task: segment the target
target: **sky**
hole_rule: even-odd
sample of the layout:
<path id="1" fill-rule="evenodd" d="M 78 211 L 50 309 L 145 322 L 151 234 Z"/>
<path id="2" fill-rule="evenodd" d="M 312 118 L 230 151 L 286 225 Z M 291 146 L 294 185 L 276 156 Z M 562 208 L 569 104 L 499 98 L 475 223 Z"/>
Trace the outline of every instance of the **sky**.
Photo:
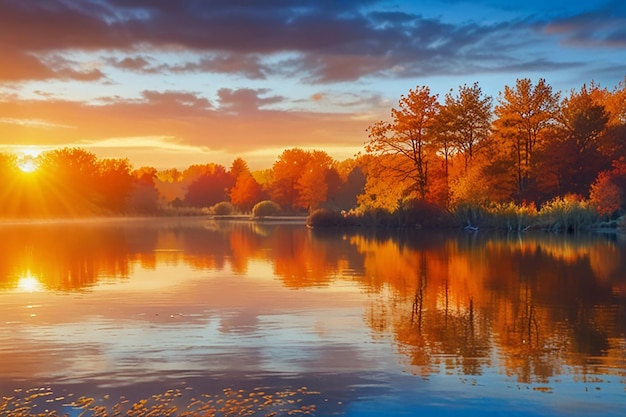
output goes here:
<path id="1" fill-rule="evenodd" d="M 321 149 L 339 161 L 363 151 L 369 124 L 386 119 L 402 95 L 419 86 L 427 86 L 441 98 L 452 89 L 478 82 L 484 93 L 494 98 L 519 78 L 544 79 L 557 91 L 568 92 L 592 81 L 611 90 L 626 78 L 626 3 L 621 0 L 427 0 L 45 0 L 0 0 L 0 152 L 33 153 L 63 147 L 81 147 L 103 158 L 128 158 L 134 167 L 179 168 L 212 162 L 228 167 L 237 156 L 243 158 L 252 169 L 269 168 L 285 148 Z"/>

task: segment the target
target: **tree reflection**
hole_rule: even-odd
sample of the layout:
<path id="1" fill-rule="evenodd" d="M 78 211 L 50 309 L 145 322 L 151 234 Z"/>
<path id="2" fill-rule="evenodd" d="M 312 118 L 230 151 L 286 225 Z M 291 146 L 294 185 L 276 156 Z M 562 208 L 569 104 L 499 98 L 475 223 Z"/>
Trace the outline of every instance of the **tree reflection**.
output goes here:
<path id="1" fill-rule="evenodd" d="M 618 317 L 624 316 L 626 302 L 622 290 L 624 282 L 623 248 L 613 239 L 600 236 L 568 236 L 540 235 L 479 237 L 468 235 L 460 239 L 456 235 L 442 240 L 439 235 L 412 239 L 403 238 L 382 240 L 355 235 L 353 242 L 365 256 L 364 278 L 378 291 L 367 314 L 367 321 L 376 333 L 388 332 L 394 335 L 398 348 L 407 358 L 411 370 L 425 377 L 435 372 L 456 372 L 463 375 L 479 375 L 488 364 L 495 352 L 501 367 L 520 382 L 547 382 L 553 377 L 564 372 L 566 366 L 575 368 L 570 372 L 594 372 L 594 366 L 615 365 L 623 362 L 615 346 L 624 341 L 625 325 Z M 608 262 L 598 271 L 599 258 L 606 258 Z M 413 285 L 406 278 L 411 276 L 416 277 Z"/>
<path id="2" fill-rule="evenodd" d="M 582 380 L 602 367 L 610 369 L 624 368 L 623 348 L 626 344 L 626 245 L 616 237 L 596 235 L 570 236 L 543 234 L 514 235 L 438 234 L 382 231 L 362 232 L 311 231 L 299 225 L 205 220 L 160 220 L 147 221 L 79 222 L 1 225 L 0 289 L 24 291 L 86 291 L 102 280 L 131 280 L 136 268 L 156 269 L 161 264 L 184 264 L 197 269 L 229 270 L 236 274 L 254 275 L 256 263 L 270 264 L 274 275 L 288 288 L 330 287 L 338 280 L 354 282 L 371 300 L 364 315 L 374 338 L 392 337 L 408 368 L 425 378 L 440 372 L 479 376 L 496 364 L 522 383 L 545 382 L 564 372 L 575 372 Z"/>

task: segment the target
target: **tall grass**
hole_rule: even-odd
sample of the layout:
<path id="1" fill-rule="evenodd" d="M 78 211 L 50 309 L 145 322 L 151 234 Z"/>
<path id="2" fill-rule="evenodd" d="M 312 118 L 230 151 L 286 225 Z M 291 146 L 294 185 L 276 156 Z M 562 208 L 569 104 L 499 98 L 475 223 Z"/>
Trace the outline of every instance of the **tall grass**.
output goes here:
<path id="1" fill-rule="evenodd" d="M 547 202 L 538 210 L 534 204 L 499 203 L 488 206 L 472 205 L 458 205 L 447 212 L 441 208 L 425 204 L 400 205 L 393 211 L 380 208 L 360 209 L 344 214 L 323 210 L 313 212 L 306 222 L 311 226 L 340 226 L 351 225 L 389 227 L 427 227 L 470 227 L 474 229 L 483 229 L 504 230 L 510 232 L 519 232 L 529 230 L 542 230 L 575 232 L 600 227 L 600 216 L 592 205 L 587 201 L 572 195 L 566 195 Z"/>
<path id="2" fill-rule="evenodd" d="M 540 229 L 554 231 L 578 231 L 595 227 L 599 224 L 600 217 L 590 203 L 575 196 L 568 195 L 563 197 L 557 197 L 544 204 L 539 211 L 533 204 L 498 203 L 487 207 L 465 205 L 456 207 L 452 211 L 458 225 L 512 231 L 523 231 L 531 229 Z"/>
<path id="3" fill-rule="evenodd" d="M 590 229 L 599 223 L 600 217 L 597 212 L 588 201 L 578 199 L 574 196 L 566 196 L 562 197 L 557 197 L 543 205 L 539 214 L 539 222 L 544 229 L 555 231 L 579 231 L 585 229 Z"/>

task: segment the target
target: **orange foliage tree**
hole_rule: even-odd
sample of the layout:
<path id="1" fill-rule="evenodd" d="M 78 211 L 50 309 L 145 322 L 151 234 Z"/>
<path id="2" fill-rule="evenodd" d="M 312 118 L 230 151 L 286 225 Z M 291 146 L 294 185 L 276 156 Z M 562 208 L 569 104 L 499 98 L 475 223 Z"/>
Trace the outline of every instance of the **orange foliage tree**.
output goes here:
<path id="1" fill-rule="evenodd" d="M 333 159 L 323 151 L 306 151 L 298 148 L 284 150 L 272 167 L 271 178 L 268 188 L 270 197 L 282 207 L 288 209 L 307 209 L 311 210 L 316 208 L 325 201 L 328 189 L 326 178 L 328 171 L 334 163 Z"/>
<path id="2" fill-rule="evenodd" d="M 249 171 L 248 172 L 244 171 L 239 174 L 234 185 L 229 194 L 231 203 L 241 210 L 247 212 L 249 212 L 255 204 L 263 199 L 263 191 L 261 186 L 255 179 Z"/>
<path id="3" fill-rule="evenodd" d="M 470 87 L 465 85 L 459 87 L 456 97 L 451 92 L 445 95 L 445 102 L 441 109 L 439 126 L 440 136 L 452 141 L 454 148 L 463 155 L 465 171 L 475 154 L 483 148 L 490 136 L 492 113 L 492 97 L 484 96 L 477 82 Z M 443 151 L 448 151 L 446 146 Z"/>
<path id="4" fill-rule="evenodd" d="M 602 137 L 606 129 L 610 117 L 604 105 L 595 101 L 590 90 L 584 84 L 579 92 L 572 90 L 569 96 L 563 100 L 558 117 L 558 150 L 559 158 L 548 163 L 559 168 L 561 181 L 559 193 L 586 193 L 598 172 L 610 167 L 610 161 L 600 151 Z"/>
<path id="5" fill-rule="evenodd" d="M 554 93 L 551 86 L 542 78 L 534 86 L 530 79 L 525 78 L 517 80 L 514 88 L 505 85 L 504 92 L 499 95 L 498 104 L 495 108 L 496 119 L 494 125 L 496 132 L 496 138 L 500 146 L 506 149 L 507 164 L 512 168 L 517 184 L 517 195 L 519 199 L 525 198 L 532 183 L 536 178 L 536 172 L 533 158 L 535 153 L 545 142 L 545 133 L 554 126 L 559 104 L 559 93 Z"/>
<path id="6" fill-rule="evenodd" d="M 133 189 L 133 185 L 132 167 L 127 159 L 105 159 L 98 162 L 100 179 L 99 184 L 99 190 L 101 199 L 100 206 L 115 213 L 125 212 L 126 200 Z"/>
<path id="7" fill-rule="evenodd" d="M 227 200 L 230 190 L 235 185 L 235 180 L 232 176 L 222 165 L 214 164 L 210 164 L 209 170 L 202 175 L 189 185 L 185 198 L 185 204 L 197 207 L 209 207 L 220 202 Z"/>
<path id="8" fill-rule="evenodd" d="M 622 204 L 622 190 L 612 181 L 610 172 L 606 171 L 602 171 L 598 176 L 595 181 L 591 186 L 590 191 L 590 202 L 596 210 L 601 216 L 607 216 L 619 210 Z"/>
<path id="9" fill-rule="evenodd" d="M 297 206 L 311 211 L 319 207 L 321 203 L 326 200 L 328 189 L 327 181 L 334 161 L 329 155 L 322 151 L 311 151 L 309 159 L 304 168 L 296 184 L 296 188 L 299 194 L 297 202 Z"/>
<path id="10" fill-rule="evenodd" d="M 391 110 L 392 122 L 380 121 L 368 127 L 369 139 L 365 148 L 367 153 L 375 157 L 373 161 L 377 162 L 381 167 L 380 173 L 384 174 L 388 182 L 406 182 L 409 188 L 405 192 L 415 194 L 420 200 L 425 200 L 428 192 L 428 164 L 435 156 L 433 127 L 439 112 L 440 105 L 437 101 L 437 95 L 432 95 L 428 86 L 420 86 L 400 98 L 397 108 Z"/>
<path id="11" fill-rule="evenodd" d="M 80 148 L 63 148 L 47 152 L 41 155 L 39 168 L 37 173 L 40 184 L 41 202 L 44 206 L 38 210 L 48 216 L 83 215 L 97 212 L 99 182 L 97 157 L 92 153 Z"/>

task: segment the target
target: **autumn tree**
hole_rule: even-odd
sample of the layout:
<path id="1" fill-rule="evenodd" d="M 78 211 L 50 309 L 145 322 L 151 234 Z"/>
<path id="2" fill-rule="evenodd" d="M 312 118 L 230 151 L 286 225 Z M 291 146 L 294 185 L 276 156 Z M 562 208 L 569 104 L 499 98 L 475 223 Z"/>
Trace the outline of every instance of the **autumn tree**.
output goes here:
<path id="1" fill-rule="evenodd" d="M 559 104 L 559 94 L 552 91 L 552 87 L 546 83 L 544 79 L 540 79 L 535 86 L 530 79 L 525 78 L 517 80 L 514 88 L 505 85 L 504 92 L 499 95 L 498 104 L 495 108 L 496 119 L 494 125 L 500 146 L 505 147 L 515 172 L 517 184 L 517 193 L 519 198 L 524 198 L 531 183 L 536 177 L 533 162 L 533 157 L 536 150 L 543 145 L 546 131 L 554 126 Z"/>
<path id="2" fill-rule="evenodd" d="M 451 140 L 453 146 L 464 158 L 465 171 L 477 151 L 481 149 L 487 141 L 491 132 L 492 106 L 492 97 L 484 96 L 477 82 L 470 87 L 466 85 L 460 86 L 456 96 L 450 92 L 446 94 L 444 104 L 441 109 L 439 126 L 441 135 L 447 140 Z M 448 146 L 444 146 L 446 160 L 449 152 Z"/>
<path id="3" fill-rule="evenodd" d="M 250 170 L 247 163 L 243 158 L 239 157 L 235 158 L 237 159 L 234 159 L 228 172 L 232 177 L 236 179 L 237 178 L 243 173 L 250 173 Z"/>
<path id="4" fill-rule="evenodd" d="M 29 185 L 23 176 L 18 175 L 17 159 L 16 155 L 7 153 L 0 153 L 0 181 L 3 185 L 0 189 L 0 215 L 17 216 L 27 214 L 29 211 L 22 209 L 28 197 L 33 191 L 29 189 Z"/>
<path id="5" fill-rule="evenodd" d="M 360 159 L 355 159 L 349 158 L 334 164 L 327 173 L 326 177 L 326 181 L 328 188 L 325 207 L 334 210 L 349 210 L 356 207 L 357 203 L 357 196 L 363 193 L 366 181 L 365 175 L 361 166 L 362 163 Z"/>
<path id="6" fill-rule="evenodd" d="M 174 201 L 180 201 L 184 198 L 185 192 L 182 186 L 183 173 L 179 170 L 175 168 L 171 168 L 169 169 L 161 170 L 156 173 L 155 184 L 160 196 L 165 202 L 170 203 Z"/>
<path id="7" fill-rule="evenodd" d="M 231 203 L 239 209 L 245 212 L 250 211 L 255 204 L 264 198 L 264 194 L 261 186 L 249 171 L 243 171 L 238 176 L 234 185 L 229 194 Z"/>
<path id="8" fill-rule="evenodd" d="M 230 189 L 235 185 L 235 180 L 223 166 L 218 164 L 210 164 L 210 169 L 189 185 L 185 198 L 185 203 L 190 206 L 201 207 L 209 207 L 219 202 L 228 200 Z"/>
<path id="9" fill-rule="evenodd" d="M 622 205 L 623 195 L 621 188 L 612 181 L 611 174 L 607 171 L 603 171 L 598 176 L 590 188 L 590 202 L 592 205 L 601 216 L 608 216 L 619 210 Z"/>
<path id="10" fill-rule="evenodd" d="M 42 184 L 41 191 L 48 215 L 85 215 L 97 211 L 98 189 L 98 164 L 97 157 L 92 153 L 82 148 L 62 148 L 46 152 L 40 156 L 40 164 L 38 173 L 46 184 Z"/>
<path id="11" fill-rule="evenodd" d="M 304 168 L 296 184 L 296 188 L 299 193 L 297 202 L 297 206 L 311 211 L 319 207 L 321 203 L 327 199 L 328 185 L 327 181 L 329 177 L 334 161 L 325 151 L 314 150 L 309 153 L 309 159 Z"/>
<path id="12" fill-rule="evenodd" d="M 310 158 L 310 153 L 299 148 L 293 148 L 284 150 L 273 165 L 271 171 L 271 180 L 268 188 L 270 197 L 282 207 L 287 209 L 294 208 L 299 206 L 298 201 L 299 196 L 298 183 Z"/>
<path id="13" fill-rule="evenodd" d="M 602 154 L 611 159 L 615 160 L 626 156 L 626 142 L 624 139 L 626 136 L 626 76 L 612 91 L 598 86 L 592 83 L 589 89 L 595 103 L 603 104 L 608 114 L 608 121 L 600 142 L 600 150 Z"/>
<path id="14" fill-rule="evenodd" d="M 397 208 L 399 202 L 405 198 L 408 190 L 412 189 L 412 184 L 409 179 L 397 180 L 390 179 L 390 175 L 386 168 L 388 166 L 392 166 L 399 157 L 396 155 L 383 155 L 375 156 L 370 154 L 366 154 L 360 157 L 362 170 L 365 177 L 365 182 L 362 193 L 357 196 L 358 207 L 362 210 L 381 209 L 389 211 Z"/>
<path id="15" fill-rule="evenodd" d="M 398 107 L 391 110 L 392 122 L 380 121 L 368 127 L 369 140 L 366 145 L 366 152 L 374 157 L 380 165 L 381 173 L 386 176 L 388 181 L 407 182 L 409 186 L 407 193 L 414 193 L 419 199 L 424 200 L 428 192 L 428 163 L 434 153 L 430 148 L 433 140 L 433 134 L 431 130 L 439 111 L 438 96 L 432 94 L 427 86 L 421 86 L 402 96 L 398 103 Z"/>
<path id="16" fill-rule="evenodd" d="M 126 200 L 132 191 L 133 185 L 132 167 L 128 159 L 103 159 L 98 162 L 98 171 L 99 177 L 98 186 L 98 190 L 100 194 L 100 203 L 101 207 L 116 213 L 124 212 L 126 208 Z"/>
<path id="17" fill-rule="evenodd" d="M 563 100 L 558 117 L 558 158 L 550 164 L 557 166 L 560 171 L 561 186 L 560 193 L 577 193 L 582 194 L 586 192 L 599 171 L 607 169 L 610 163 L 600 152 L 601 138 L 605 131 L 609 119 L 609 115 L 604 105 L 595 101 L 587 88 L 584 84 L 579 91 L 572 90 L 569 96 Z"/>
<path id="18" fill-rule="evenodd" d="M 159 194 L 155 182 L 157 171 L 154 167 L 142 167 L 132 172 L 133 177 L 134 179 L 132 191 L 128 197 L 126 205 L 129 212 L 140 214 L 154 214 L 158 209 Z"/>

